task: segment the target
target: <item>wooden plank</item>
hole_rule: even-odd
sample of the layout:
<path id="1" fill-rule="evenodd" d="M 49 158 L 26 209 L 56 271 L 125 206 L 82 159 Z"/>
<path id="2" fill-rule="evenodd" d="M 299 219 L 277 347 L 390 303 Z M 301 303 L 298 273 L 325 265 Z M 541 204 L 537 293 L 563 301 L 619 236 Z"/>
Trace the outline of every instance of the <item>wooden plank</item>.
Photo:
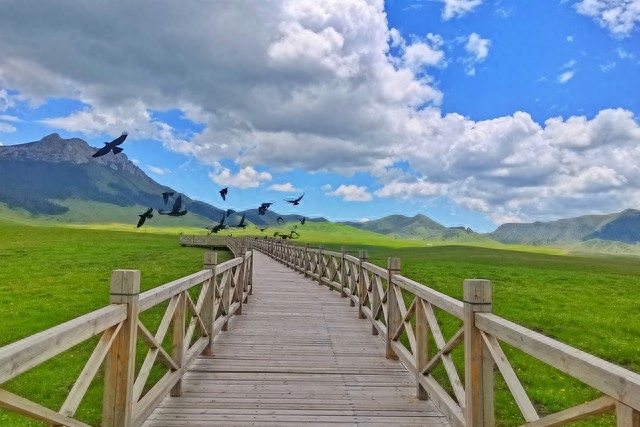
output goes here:
<path id="1" fill-rule="evenodd" d="M 90 427 L 89 425 L 60 414 L 50 409 L 40 405 L 4 390 L 0 388 L 0 407 L 29 417 L 41 421 L 46 424 L 53 425 L 62 425 L 72 427 Z"/>
<path id="2" fill-rule="evenodd" d="M 524 418 L 528 422 L 536 421 L 540 418 L 535 409 L 507 358 L 500 346 L 496 338 L 481 331 L 481 335 L 493 359 L 504 379 L 512 395 Z"/>
<path id="3" fill-rule="evenodd" d="M 163 302 L 178 294 L 202 283 L 212 277 L 212 270 L 208 269 L 205 269 L 200 271 L 173 281 L 172 281 L 140 294 L 140 313 Z M 224 264 L 216 265 L 216 271 L 223 268 Z"/>
<path id="4" fill-rule="evenodd" d="M 95 311 L 0 348 L 0 384 L 5 382 L 51 358 L 88 339 L 103 332 L 107 329 L 122 322 L 126 319 L 126 308 L 118 305 L 112 305 Z"/>
<path id="5" fill-rule="evenodd" d="M 476 318 L 476 324 L 480 329 L 550 365 L 563 372 L 568 374 L 635 409 L 640 411 L 640 375 L 570 346 L 489 313 L 477 313 Z"/>
<path id="6" fill-rule="evenodd" d="M 460 319 L 463 319 L 463 304 L 462 302 L 442 293 L 417 282 L 400 275 L 396 275 L 393 279 L 393 283 L 426 301 L 454 316 Z"/>
<path id="7" fill-rule="evenodd" d="M 612 411 L 616 406 L 616 401 L 607 396 L 605 396 L 595 400 L 546 416 L 538 420 L 524 424 L 528 427 L 554 427 L 567 424 L 571 422 L 577 421 L 607 412 Z"/>

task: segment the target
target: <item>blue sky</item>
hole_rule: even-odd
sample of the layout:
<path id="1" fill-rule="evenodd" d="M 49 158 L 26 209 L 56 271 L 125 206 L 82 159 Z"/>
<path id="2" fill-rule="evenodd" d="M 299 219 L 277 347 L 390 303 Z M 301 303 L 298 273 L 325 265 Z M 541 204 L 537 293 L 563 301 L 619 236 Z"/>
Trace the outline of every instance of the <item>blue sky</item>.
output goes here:
<path id="1" fill-rule="evenodd" d="M 640 207 L 640 0 L 264 0 L 214 0 L 134 2 L 98 0 L 83 5 L 67 0 L 32 7 L 20 0 L 5 0 L 0 23 L 0 143 L 6 145 L 35 141 L 55 131 L 65 137 L 80 137 L 97 147 L 126 130 L 131 134 L 123 146 L 126 155 L 154 179 L 189 196 L 222 207 L 253 208 L 263 201 L 273 201 L 276 212 L 322 216 L 334 221 L 375 219 L 391 214 L 424 214 L 447 226 L 467 226 L 479 231 L 492 231 L 499 223 L 541 221 Z M 304 193 L 303 203 L 294 208 L 281 201 Z M 219 200 L 218 189 L 230 186 L 227 203 Z"/>

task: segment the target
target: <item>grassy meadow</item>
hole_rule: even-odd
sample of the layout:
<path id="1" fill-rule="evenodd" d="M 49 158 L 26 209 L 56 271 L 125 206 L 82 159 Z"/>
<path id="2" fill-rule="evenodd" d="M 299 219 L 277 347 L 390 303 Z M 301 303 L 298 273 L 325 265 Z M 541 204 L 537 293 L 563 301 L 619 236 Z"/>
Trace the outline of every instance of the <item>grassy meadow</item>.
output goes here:
<path id="1" fill-rule="evenodd" d="M 337 250 L 345 244 L 351 253 L 367 248 L 371 262 L 385 266 L 387 257 L 400 257 L 402 274 L 459 299 L 462 295 L 462 281 L 467 278 L 490 278 L 494 287 L 494 313 L 632 370 L 640 373 L 640 304 L 637 299 L 639 289 L 640 263 L 636 257 L 572 254 L 559 249 L 502 245 L 492 242 L 473 242 L 463 246 L 434 242 L 398 240 L 336 224 L 309 222 L 296 228 L 301 236 L 295 243 L 325 244 L 328 249 Z M 177 233 L 207 234 L 201 229 L 146 227 L 137 230 L 129 224 L 74 226 L 52 226 L 34 221 L 28 225 L 0 214 L 0 316 L 3 320 L 0 330 L 0 347 L 108 304 L 110 271 L 121 268 L 141 270 L 141 286 L 144 291 L 201 269 L 204 249 L 181 247 L 177 242 Z M 597 397 L 594 391 L 513 349 L 503 346 L 518 375 L 541 413 L 550 412 Z M 5 388 L 55 409 L 59 407 L 92 348 L 92 342 L 77 347 L 8 383 Z M 500 425 L 515 425 L 520 421 L 515 404 L 498 380 L 497 412 Z M 79 412 L 82 419 L 96 425 L 100 415 L 101 384 L 92 387 Z M 0 425 L 32 426 L 40 424 L 0 410 Z M 224 231 L 235 235 L 272 235 L 273 231 L 287 232 L 291 227 L 271 228 L 262 234 L 250 225 L 247 229 Z M 458 324 L 444 313 L 437 313 L 446 337 L 451 336 Z M 595 426 L 616 425 L 609 415 L 575 425 Z M 453 355 L 460 364 L 461 352 L 457 349 Z M 230 255 L 222 252 L 221 261 Z"/>

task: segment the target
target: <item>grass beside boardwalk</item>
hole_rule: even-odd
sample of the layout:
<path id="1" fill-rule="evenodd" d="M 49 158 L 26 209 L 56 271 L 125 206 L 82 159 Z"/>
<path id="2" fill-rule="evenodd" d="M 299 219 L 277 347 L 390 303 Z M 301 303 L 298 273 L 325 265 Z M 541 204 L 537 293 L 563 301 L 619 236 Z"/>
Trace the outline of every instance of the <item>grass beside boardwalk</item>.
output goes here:
<path id="1" fill-rule="evenodd" d="M 345 244 L 352 254 L 367 248 L 372 262 L 385 267 L 387 257 L 400 257 L 402 274 L 459 299 L 462 295 L 462 281 L 467 278 L 489 278 L 494 284 L 494 313 L 640 373 L 640 306 L 637 301 L 640 272 L 640 260 L 634 257 L 587 255 L 570 255 L 559 249 L 501 245 L 489 242 L 474 242 L 474 246 L 453 245 L 442 242 L 401 241 L 335 224 L 308 223 L 297 228 L 302 237 L 294 243 L 326 244 L 328 249 L 339 250 Z M 148 228 L 129 231 L 130 225 L 99 225 L 81 228 L 69 227 L 34 227 L 0 220 L 0 315 L 3 320 L 0 330 L 0 346 L 107 305 L 111 269 L 132 268 L 141 270 L 143 291 L 198 270 L 202 267 L 203 249 L 180 247 L 177 243 L 177 232 L 205 234 L 203 230 Z M 597 397 L 592 390 L 515 350 L 503 346 L 523 383 L 541 413 L 551 412 Z M 82 365 L 91 347 L 71 350 L 61 361 L 49 362 L 42 368 L 25 374 L 28 378 L 10 383 L 11 390 L 56 409 L 61 405 L 55 396 L 65 395 Z M 503 383 L 498 381 L 497 413 L 500 425 L 518 425 L 517 410 Z M 100 418 L 91 404 L 99 406 L 102 390 L 97 386 L 89 393 L 83 415 L 89 422 Z M 0 425 L 39 425 L 0 411 Z M 443 313 L 438 313 L 445 335 L 450 336 L 456 324 Z M 601 426 L 615 424 L 609 416 L 577 425 Z M 250 226 L 245 230 L 228 230 L 235 236 L 261 234 Z M 263 234 L 271 236 L 276 227 Z M 454 354 L 459 363 L 461 354 Z"/>
<path id="2" fill-rule="evenodd" d="M 156 234 L 142 231 L 132 232 L 66 227 L 27 226 L 14 222 L 0 220 L 0 317 L 2 321 L 0 328 L 0 347 L 108 305 L 111 270 L 117 269 L 136 269 L 141 271 L 141 290 L 145 291 L 202 269 L 204 249 L 181 247 L 178 243 L 177 232 L 164 230 L 165 234 Z M 94 346 L 95 342 L 80 345 L 8 383 L 9 390 L 57 410 Z M 79 412 L 84 420 L 97 424 L 100 417 L 102 391 L 100 385 L 93 386 Z M 0 410 L 0 426 L 36 426 L 41 424 Z M 219 262 L 229 259 L 229 253 L 220 252 Z"/>

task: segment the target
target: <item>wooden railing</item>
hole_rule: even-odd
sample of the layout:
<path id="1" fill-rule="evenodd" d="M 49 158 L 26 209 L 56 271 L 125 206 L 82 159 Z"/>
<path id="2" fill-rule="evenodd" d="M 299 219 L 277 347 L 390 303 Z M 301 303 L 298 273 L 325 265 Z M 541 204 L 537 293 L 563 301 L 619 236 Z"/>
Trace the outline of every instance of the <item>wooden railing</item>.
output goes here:
<path id="1" fill-rule="evenodd" d="M 252 290 L 252 252 L 238 246 L 235 258 L 218 265 L 216 252 L 205 252 L 203 270 L 140 294 L 140 270 L 114 270 L 111 277 L 110 294 L 110 305 L 37 334 L 0 348 L 0 386 L 30 369 L 95 336 L 100 335 L 99 341 L 61 407 L 56 411 L 0 388 L 0 407 L 50 425 L 83 426 L 87 424 L 75 418 L 75 413 L 104 361 L 104 392 L 101 427 L 118 426 L 125 427 L 141 425 L 161 399 L 169 393 L 176 396 L 181 394 L 181 379 L 186 368 L 198 355 L 212 356 L 215 335 L 226 329 L 231 316 L 240 313 Z M 142 321 L 140 314 L 165 302 L 167 306 L 154 334 Z M 154 363 L 161 366 L 165 372 L 153 385 L 147 385 Z M 145 343 L 147 348 L 142 364 L 136 368 L 137 341 Z"/>
<path id="2" fill-rule="evenodd" d="M 258 239 L 253 241 L 254 247 L 309 277 L 349 298 L 352 306 L 358 306 L 359 317 L 368 319 L 372 326 L 372 333 L 382 335 L 386 342 L 386 358 L 399 359 L 416 378 L 416 396 L 420 399 L 430 398 L 447 417 L 453 426 L 481 427 L 495 425 L 495 410 L 494 379 L 498 370 L 525 420 L 524 426 L 558 426 L 608 412 L 615 413 L 618 426 L 640 427 L 640 375 L 492 314 L 492 286 L 489 280 L 464 280 L 464 299 L 460 301 L 400 275 L 400 259 L 389 257 L 386 269 L 368 262 L 368 251 L 360 251 L 358 257 L 349 255 L 344 247 L 341 252 L 329 251 L 321 247 L 315 249 L 273 239 Z M 603 396 L 558 412 L 541 416 L 527 394 L 501 346 L 499 340 L 514 347 L 600 391 Z M 440 322 L 436 316 L 436 310 L 458 319 L 459 328 L 447 340 L 443 335 Z M 451 355 L 461 345 L 464 352 L 464 369 L 462 381 Z M 435 369 L 441 366 L 446 375 L 434 375 Z M 430 342 L 437 349 L 429 349 Z"/>

